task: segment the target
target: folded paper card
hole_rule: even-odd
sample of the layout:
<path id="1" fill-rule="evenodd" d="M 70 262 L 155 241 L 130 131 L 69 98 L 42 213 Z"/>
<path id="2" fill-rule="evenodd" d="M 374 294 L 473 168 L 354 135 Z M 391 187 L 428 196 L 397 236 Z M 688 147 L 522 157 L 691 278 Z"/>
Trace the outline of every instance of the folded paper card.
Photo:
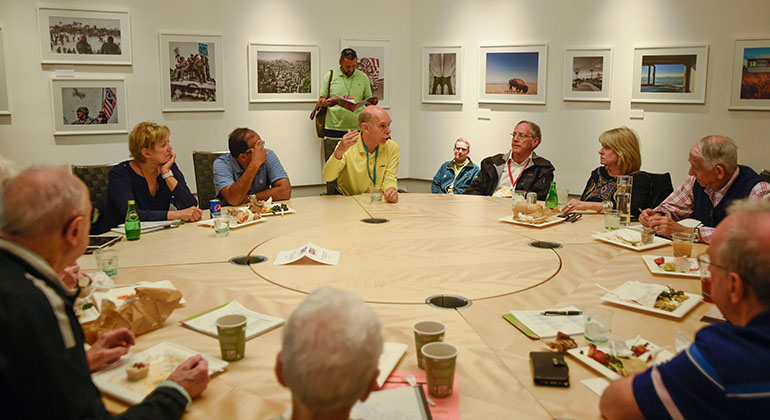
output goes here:
<path id="1" fill-rule="evenodd" d="M 299 248 L 291 250 L 279 252 L 278 256 L 274 259 L 274 265 L 283 265 L 293 263 L 305 258 L 324 264 L 331 265 L 337 265 L 339 262 L 340 252 L 326 249 L 310 242 Z"/>

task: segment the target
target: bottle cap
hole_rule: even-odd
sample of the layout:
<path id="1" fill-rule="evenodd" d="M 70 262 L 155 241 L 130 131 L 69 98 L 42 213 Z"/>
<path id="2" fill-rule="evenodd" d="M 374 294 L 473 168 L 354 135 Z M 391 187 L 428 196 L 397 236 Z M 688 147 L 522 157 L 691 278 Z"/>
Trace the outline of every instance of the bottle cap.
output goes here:
<path id="1" fill-rule="evenodd" d="M 135 204 L 135 200 L 128 200 L 127 203 L 129 205 L 133 205 Z"/>

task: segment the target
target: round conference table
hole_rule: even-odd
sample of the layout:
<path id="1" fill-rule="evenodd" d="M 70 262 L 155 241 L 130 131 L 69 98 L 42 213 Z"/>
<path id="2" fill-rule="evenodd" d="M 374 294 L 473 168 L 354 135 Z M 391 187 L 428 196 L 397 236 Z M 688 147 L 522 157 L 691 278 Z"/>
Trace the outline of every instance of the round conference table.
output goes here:
<path id="1" fill-rule="evenodd" d="M 410 347 L 394 370 L 418 371 L 411 325 L 422 320 L 438 320 L 448 325 L 445 340 L 459 347 L 457 367 L 461 419 L 525 418 L 530 419 L 550 418 L 599 419 L 598 396 L 579 381 L 601 376 L 569 355 L 570 388 L 534 386 L 528 352 L 549 350 L 542 341 L 528 338 L 501 317 L 510 310 L 531 310 L 573 305 L 582 307 L 599 305 L 613 312 L 611 339 L 632 338 L 638 334 L 660 346 L 673 345 L 676 332 L 682 331 L 691 339 L 704 324 L 700 319 L 713 305 L 701 303 L 680 320 L 599 302 L 604 293 L 595 283 L 612 289 L 630 280 L 667 284 L 690 293 L 700 293 L 699 279 L 652 276 L 640 255 L 672 255 L 671 247 L 657 248 L 641 253 L 591 239 L 591 234 L 603 230 L 603 215 L 587 213 L 577 223 L 561 223 L 541 228 L 515 225 L 497 220 L 511 214 L 510 199 L 475 196 L 401 194 L 398 203 L 370 203 L 368 195 L 350 197 L 330 196 L 296 198 L 285 203 L 297 213 L 265 217 L 266 221 L 231 230 L 228 237 L 215 237 L 213 229 L 191 223 L 177 228 L 143 234 L 140 241 L 119 243 L 119 271 L 115 279 L 117 285 L 148 281 L 170 280 L 183 294 L 187 304 L 175 310 L 162 328 L 138 337 L 132 351 L 141 351 L 165 340 L 219 358 L 218 340 L 180 326 L 183 319 L 235 299 L 253 311 L 286 319 L 308 292 L 325 285 L 349 290 L 363 298 L 383 321 L 385 341 L 405 343 Z M 188 408 L 185 419 L 270 419 L 284 412 L 291 403 L 290 392 L 276 381 L 273 369 L 281 344 L 281 327 L 247 341 L 245 359 L 230 364 L 226 371 L 213 377 L 206 391 Z M 340 251 L 339 265 L 333 266 L 304 262 L 280 266 L 272 265 L 278 252 L 300 247 L 309 241 L 325 248 Z M 459 295 L 472 300 L 472 305 L 463 309 L 442 309 L 425 305 L 425 298 L 438 294 Z M 249 254 L 267 256 L 267 262 L 245 266 L 228 263 L 230 257 Z M 558 249 L 541 249 L 528 246 L 533 240 L 558 242 L 564 246 Z M 127 405 L 104 395 L 108 410 L 121 413 Z M 78 262 L 85 271 L 95 271 L 95 257 L 86 254 Z M 389 219 L 387 224 L 366 224 L 360 220 L 373 217 Z M 693 252 L 703 252 L 707 246 L 698 243 Z M 582 336 L 574 336 L 579 346 L 586 345 Z"/>

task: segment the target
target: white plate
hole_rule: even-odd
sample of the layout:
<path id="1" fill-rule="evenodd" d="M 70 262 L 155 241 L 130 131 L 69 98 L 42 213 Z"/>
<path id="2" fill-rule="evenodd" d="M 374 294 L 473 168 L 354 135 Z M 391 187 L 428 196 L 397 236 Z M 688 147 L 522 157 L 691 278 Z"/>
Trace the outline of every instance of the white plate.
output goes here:
<path id="1" fill-rule="evenodd" d="M 92 379 L 97 388 L 106 393 L 131 404 L 138 404 L 158 386 L 178 365 L 189 357 L 200 353 L 169 342 L 161 342 L 151 348 L 124 358 L 122 362 L 111 368 L 94 373 Z M 150 373 L 146 378 L 136 381 L 128 381 L 124 367 L 135 362 L 141 362 L 150 363 Z M 209 376 L 222 371 L 228 366 L 227 362 L 215 357 L 203 355 L 209 365 Z"/>
<path id="2" fill-rule="evenodd" d="M 510 216 L 500 218 L 497 220 L 501 221 L 514 224 L 532 227 L 543 227 L 552 225 L 564 222 L 564 218 L 560 218 L 555 216 L 551 216 L 548 220 L 540 224 L 529 223 L 520 221 L 513 219 L 513 215 L 508 215 Z"/>
<path id="3" fill-rule="evenodd" d="M 589 346 L 579 348 L 569 349 L 568 353 L 606 377 L 612 380 L 616 380 L 623 377 L 588 356 L 588 352 Z M 651 352 L 656 350 L 660 347 L 653 343 L 640 337 L 640 338 L 625 340 L 629 348 L 635 345 L 649 343 L 648 348 Z M 674 354 L 666 350 L 662 350 L 655 356 L 653 362 L 649 365 L 658 365 L 673 358 Z M 597 346 L 598 349 L 610 355 L 609 343 L 605 343 Z M 582 350 L 583 354 L 579 354 Z"/>
<path id="4" fill-rule="evenodd" d="M 635 309 L 664 315 L 676 318 L 681 318 L 701 302 L 702 296 L 685 292 L 684 294 L 689 297 L 675 310 L 671 312 L 656 308 L 642 305 L 629 301 L 620 299 L 615 295 L 608 293 L 601 297 L 600 299 L 607 302 Z"/>
<path id="5" fill-rule="evenodd" d="M 676 276 L 694 278 L 700 278 L 700 275 L 697 269 L 697 263 L 696 258 L 688 258 L 691 263 L 691 268 L 696 266 L 696 269 L 689 272 L 679 272 L 665 271 L 653 261 L 661 256 L 651 256 L 645 255 L 641 257 L 652 274 L 661 275 Z M 666 256 L 664 259 L 664 263 L 674 262 L 674 257 L 670 256 Z"/>
<path id="6" fill-rule="evenodd" d="M 636 251 L 642 251 L 672 244 L 670 240 L 654 236 L 651 244 L 636 246 L 621 240 L 616 235 L 617 233 L 626 230 L 633 232 L 636 234 L 640 233 L 632 229 L 619 229 L 621 230 L 609 231 L 592 235 L 592 238 Z"/>
<path id="7" fill-rule="evenodd" d="M 230 229 L 236 229 L 251 225 L 265 221 L 262 218 L 239 224 L 231 218 L 230 223 Z M 207 219 L 196 222 L 197 225 L 202 226 L 213 228 L 214 226 L 214 219 Z"/>

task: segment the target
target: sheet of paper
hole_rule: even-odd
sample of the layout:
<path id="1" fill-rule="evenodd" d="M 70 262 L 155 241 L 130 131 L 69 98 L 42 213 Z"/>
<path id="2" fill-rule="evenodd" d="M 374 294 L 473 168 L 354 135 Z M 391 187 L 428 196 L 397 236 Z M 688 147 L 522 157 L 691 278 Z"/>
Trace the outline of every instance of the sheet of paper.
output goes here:
<path id="1" fill-rule="evenodd" d="M 184 325 L 196 330 L 215 337 L 218 335 L 216 324 L 216 320 L 222 316 L 234 314 L 239 314 L 245 316 L 247 320 L 245 337 L 249 339 L 283 325 L 285 321 L 281 318 L 274 317 L 255 312 L 245 307 L 236 300 L 232 302 L 208 312 L 195 316 L 183 321 Z"/>
<path id="2" fill-rule="evenodd" d="M 409 387 L 398 388 L 372 392 L 364 402 L 357 402 L 352 409 L 350 415 L 350 419 L 383 420 L 422 420 L 427 419 L 419 393 L 416 389 Z"/>
<path id="3" fill-rule="evenodd" d="M 404 354 L 408 346 L 402 343 L 385 342 L 382 354 L 381 354 L 378 365 L 380 372 L 377 378 L 378 386 L 382 387 L 388 377 Z"/>
<path id="4" fill-rule="evenodd" d="M 181 220 L 172 220 L 170 221 L 143 221 L 140 223 L 141 229 L 140 228 L 141 233 L 145 233 L 181 225 Z M 121 224 L 117 227 L 110 230 L 117 233 L 125 234 L 125 224 Z"/>
<path id="5" fill-rule="evenodd" d="M 579 381 L 583 384 L 596 394 L 600 396 L 602 395 L 604 391 L 610 383 L 607 379 L 603 378 L 592 378 L 590 379 L 586 379 Z"/>
<path id="6" fill-rule="evenodd" d="M 580 309 L 574 306 L 559 308 L 550 308 L 537 310 L 519 311 L 513 310 L 509 312 L 522 323 L 541 338 L 546 338 L 555 337 L 559 331 L 569 335 L 580 334 L 584 333 L 584 323 L 582 315 L 570 316 L 546 316 L 541 314 L 546 310 L 555 311 L 580 311 Z"/>
<path id="7" fill-rule="evenodd" d="M 340 252 L 326 249 L 310 242 L 299 248 L 286 251 L 280 251 L 276 258 L 274 260 L 274 265 L 283 265 L 296 262 L 303 258 L 308 258 L 317 262 L 329 265 L 338 265 L 339 262 Z"/>
<path id="8" fill-rule="evenodd" d="M 455 375 L 452 395 L 445 398 L 431 398 L 436 404 L 436 406 L 428 406 L 433 420 L 460 420 L 460 415 L 459 410 L 460 406 L 459 385 L 457 373 Z M 422 387 L 426 396 L 428 397 L 426 376 L 424 371 L 413 372 L 403 371 L 396 371 L 389 376 L 382 389 L 388 389 L 406 387 L 410 387 L 403 376 L 410 375 L 415 375 L 416 383 Z"/>

